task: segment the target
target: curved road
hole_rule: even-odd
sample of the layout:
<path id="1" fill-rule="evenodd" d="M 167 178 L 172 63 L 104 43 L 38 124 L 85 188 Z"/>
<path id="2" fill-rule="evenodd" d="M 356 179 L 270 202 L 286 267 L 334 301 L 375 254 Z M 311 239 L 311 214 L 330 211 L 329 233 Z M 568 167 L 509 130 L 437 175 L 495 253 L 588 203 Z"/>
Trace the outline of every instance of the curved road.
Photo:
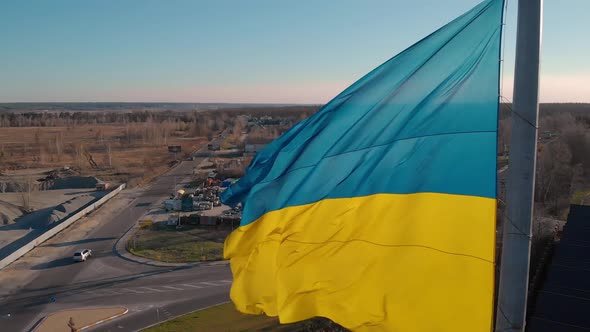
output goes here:
<path id="1" fill-rule="evenodd" d="M 183 267 L 160 267 L 133 262 L 118 255 L 114 249 L 117 240 L 131 228 L 150 206 L 159 202 L 173 191 L 176 183 L 192 174 L 192 170 L 201 160 L 183 162 L 164 175 L 159 177 L 144 191 L 125 191 L 120 195 L 132 200 L 129 205 L 93 229 L 81 240 L 47 244 L 51 246 L 63 248 L 66 254 L 82 247 L 92 249 L 94 256 L 84 263 L 73 263 L 69 254 L 29 268 L 40 271 L 36 277 L 0 300 L 0 325 L 3 331 L 29 331 L 45 314 L 69 308 L 94 307 L 121 305 L 129 308 L 129 313 L 118 319 L 97 326 L 91 331 L 134 331 L 184 313 L 228 301 L 231 282 L 231 272 L 227 265 Z M 28 254 L 35 255 L 35 249 Z M 69 232 L 69 227 L 62 234 Z"/>

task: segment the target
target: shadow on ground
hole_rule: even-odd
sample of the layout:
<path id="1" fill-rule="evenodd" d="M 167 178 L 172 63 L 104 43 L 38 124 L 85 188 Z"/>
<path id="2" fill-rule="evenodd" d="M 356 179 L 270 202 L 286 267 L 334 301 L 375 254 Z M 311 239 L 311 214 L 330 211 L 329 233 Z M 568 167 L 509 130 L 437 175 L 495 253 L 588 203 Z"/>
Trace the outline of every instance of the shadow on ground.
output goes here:
<path id="1" fill-rule="evenodd" d="M 33 266 L 32 267 L 33 270 L 41 270 L 65 266 L 75 264 L 77 263 L 73 261 L 73 258 L 68 256 L 68 257 L 61 258 L 45 263 L 38 264 Z"/>
<path id="2" fill-rule="evenodd" d="M 175 268 L 161 268 L 151 271 L 116 277 L 109 277 L 98 280 L 73 283 L 65 286 L 55 287 L 45 287 L 33 289 L 28 289 L 21 293 L 5 299 L 0 300 L 0 307 L 5 311 L 15 310 L 24 307 L 29 308 L 41 305 L 46 305 L 52 297 L 59 300 L 67 296 L 65 292 L 78 292 L 98 290 L 111 287 L 115 285 L 119 285 L 136 280 L 180 270 L 190 269 L 195 267 L 177 267 Z M 74 264 L 72 260 L 68 259 L 68 264 Z"/>
<path id="3" fill-rule="evenodd" d="M 148 215 L 166 215 L 170 213 L 162 209 L 158 209 L 160 210 L 153 210 L 148 213 Z"/>
<path id="4" fill-rule="evenodd" d="M 64 247 L 73 245 L 77 245 L 89 243 L 102 241 L 113 240 L 118 239 L 115 237 L 104 237 L 100 238 L 93 238 L 74 241 L 70 241 L 66 242 L 51 244 L 41 245 L 44 247 Z"/>

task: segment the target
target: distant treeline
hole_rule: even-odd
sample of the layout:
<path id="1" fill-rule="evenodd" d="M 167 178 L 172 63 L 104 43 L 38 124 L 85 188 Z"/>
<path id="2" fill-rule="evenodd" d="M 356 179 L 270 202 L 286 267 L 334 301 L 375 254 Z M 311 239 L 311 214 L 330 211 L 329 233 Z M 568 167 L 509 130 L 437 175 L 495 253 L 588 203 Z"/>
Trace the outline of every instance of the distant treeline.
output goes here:
<path id="1" fill-rule="evenodd" d="M 289 117 L 304 118 L 316 112 L 320 106 L 268 106 L 264 107 L 227 107 L 222 109 L 207 111 L 151 111 L 146 110 L 129 112 L 123 112 L 119 110 L 99 111 L 90 112 L 86 111 L 47 111 L 11 112 L 0 112 L 0 127 L 43 127 L 72 126 L 90 124 L 110 124 L 143 123 L 147 122 L 160 123 L 181 122 L 189 124 L 200 123 L 211 123 L 211 120 L 220 120 L 226 123 L 230 118 L 240 115 L 247 115 L 256 117 L 266 115 L 281 117 Z"/>
<path id="2" fill-rule="evenodd" d="M 197 116 L 193 113 L 199 114 L 205 112 L 226 113 L 231 116 L 240 115 L 262 116 L 266 115 L 291 116 L 295 113 L 304 113 L 308 116 L 316 112 L 322 105 L 276 105 L 254 104 L 176 103 L 4 103 L 0 103 L 0 127 L 47 126 L 57 126 L 81 124 L 108 123 L 138 123 L 150 121 L 162 122 L 167 121 L 176 121 L 189 122 Z M 540 105 L 540 116 L 546 116 L 564 112 L 579 115 L 585 118 L 585 114 L 590 114 L 590 104 L 578 103 L 546 103 Z M 508 103 L 503 103 L 500 108 L 499 116 L 501 120 L 509 118 L 512 104 Z"/>
<path id="3" fill-rule="evenodd" d="M 65 102 L 63 103 L 0 103 L 0 112 L 30 112 L 55 111 L 59 112 L 96 111 L 122 111 L 126 112 L 139 111 L 168 111 L 185 112 L 243 108 L 267 108 L 291 106 L 296 105 L 282 104 L 248 104 L 226 103 L 151 103 L 129 102 Z"/>
<path id="4" fill-rule="evenodd" d="M 587 114 L 590 114 L 590 103 L 541 103 L 539 107 L 540 116 L 548 116 L 553 115 L 556 113 L 569 113 L 578 114 L 584 116 Z M 502 119 L 509 118 L 511 113 L 512 103 L 502 103 L 499 116 L 501 120 Z"/>

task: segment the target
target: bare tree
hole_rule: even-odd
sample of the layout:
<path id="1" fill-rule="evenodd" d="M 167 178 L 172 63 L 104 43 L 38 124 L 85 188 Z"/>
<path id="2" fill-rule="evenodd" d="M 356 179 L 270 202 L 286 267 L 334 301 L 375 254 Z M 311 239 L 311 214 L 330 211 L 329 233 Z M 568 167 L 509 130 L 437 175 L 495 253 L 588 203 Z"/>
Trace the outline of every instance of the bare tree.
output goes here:
<path id="1" fill-rule="evenodd" d="M 58 162 L 62 160 L 63 144 L 63 135 L 61 131 L 55 136 L 55 149 Z"/>
<path id="2" fill-rule="evenodd" d="M 40 130 L 38 127 L 35 131 L 34 136 L 34 140 L 36 145 L 39 146 L 40 142 Z"/>
<path id="3" fill-rule="evenodd" d="M 545 204 L 549 210 L 551 214 L 555 215 L 559 213 L 559 209 L 564 207 L 563 204 L 567 207 L 572 184 L 573 172 L 573 168 L 571 164 L 572 155 L 568 145 L 560 141 L 555 141 L 551 143 L 539 146 L 539 152 L 537 172 L 536 189 L 535 191 L 536 201 Z"/>
<path id="4" fill-rule="evenodd" d="M 75 160 L 79 168 L 82 168 L 83 164 L 83 158 L 82 158 L 84 150 L 84 146 L 83 143 L 79 142 L 78 142 L 75 147 Z"/>
<path id="5" fill-rule="evenodd" d="M 104 141 L 104 135 L 101 129 L 99 129 L 96 131 L 95 138 L 97 144 L 102 144 Z"/>
<path id="6" fill-rule="evenodd" d="M 29 212 L 32 210 L 31 205 L 31 193 L 33 190 L 33 181 L 31 175 L 27 175 L 27 176 L 24 183 L 21 183 L 16 186 L 17 191 L 20 193 L 22 206 L 25 211 Z"/>
<path id="7" fill-rule="evenodd" d="M 498 150 L 499 154 L 506 156 L 508 155 L 508 145 L 510 141 L 511 133 L 511 127 L 510 118 L 506 118 L 499 121 L 498 136 Z"/>
<path id="8" fill-rule="evenodd" d="M 108 162 L 109 168 L 112 168 L 112 156 L 111 145 L 109 142 L 106 147 L 107 154 L 108 158 Z"/>

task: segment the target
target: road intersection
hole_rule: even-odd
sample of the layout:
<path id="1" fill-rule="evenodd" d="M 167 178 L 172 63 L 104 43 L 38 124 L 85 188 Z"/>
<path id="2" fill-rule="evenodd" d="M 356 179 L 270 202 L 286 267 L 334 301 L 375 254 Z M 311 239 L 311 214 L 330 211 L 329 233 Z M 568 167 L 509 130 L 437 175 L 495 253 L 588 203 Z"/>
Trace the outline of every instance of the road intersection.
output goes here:
<path id="1" fill-rule="evenodd" d="M 189 179 L 193 168 L 202 161 L 198 159 L 193 161 L 183 161 L 167 173 L 155 179 L 150 186 L 144 189 L 126 190 L 116 198 L 117 202 L 110 203 L 119 209 L 100 211 L 80 221 L 77 227 L 72 226 L 13 264 L 0 272 L 0 281 L 3 285 L 0 291 L 0 323 L 5 331 L 29 331 L 47 314 L 61 310 L 73 308 L 124 306 L 130 311 L 120 318 L 88 329 L 92 331 L 134 331 L 191 311 L 228 301 L 231 282 L 231 273 L 227 264 L 197 264 L 181 266 L 162 266 L 134 261 L 117 252 L 117 242 L 146 212 L 149 208 L 159 203 L 174 190 L 180 179 Z M 93 257 L 84 263 L 73 263 L 71 254 L 81 247 L 92 249 Z M 23 278 L 18 278 L 17 271 L 23 274 Z"/>

